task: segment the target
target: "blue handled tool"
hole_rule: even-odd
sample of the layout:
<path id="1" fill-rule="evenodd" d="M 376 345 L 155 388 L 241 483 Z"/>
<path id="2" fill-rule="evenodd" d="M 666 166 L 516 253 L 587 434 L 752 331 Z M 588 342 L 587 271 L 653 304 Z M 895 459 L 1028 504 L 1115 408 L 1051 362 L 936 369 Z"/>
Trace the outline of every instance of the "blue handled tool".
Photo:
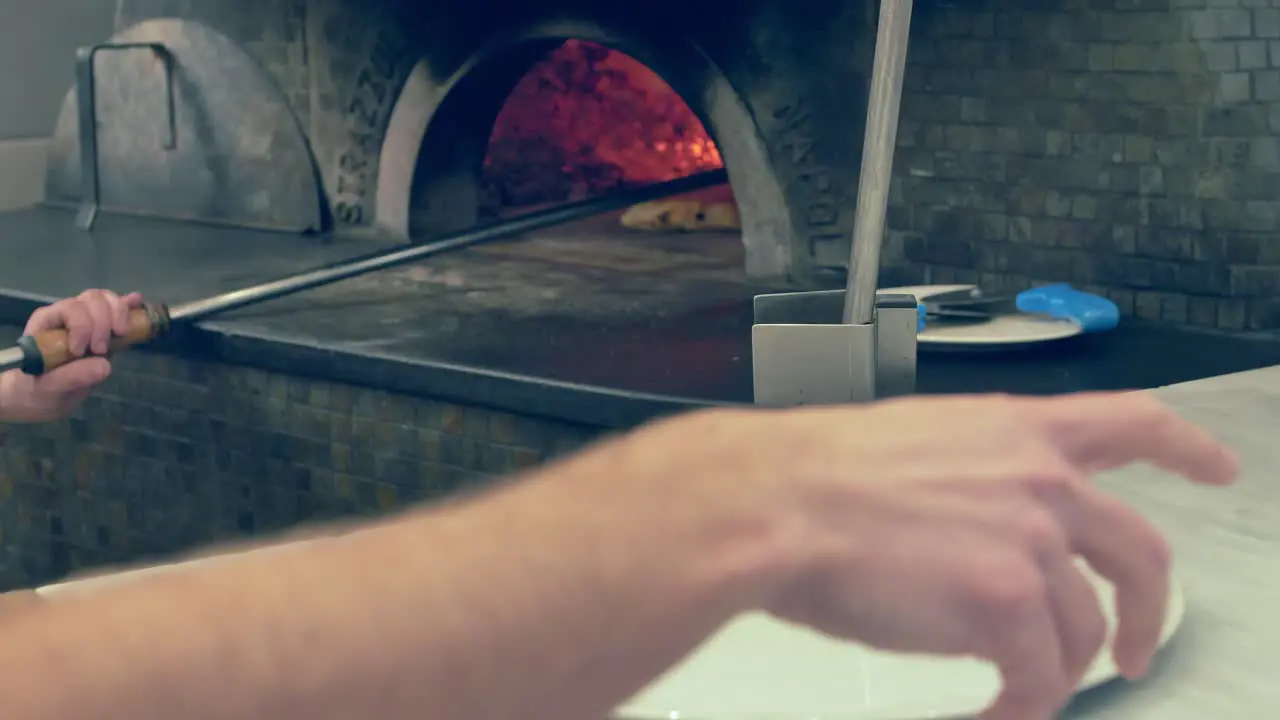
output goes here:
<path id="1" fill-rule="evenodd" d="M 985 322 L 996 316 L 1022 313 L 1045 316 L 1074 322 L 1086 333 L 1102 332 L 1114 329 L 1119 323 L 1119 309 L 1113 302 L 1103 297 L 1075 289 L 1069 283 L 1056 283 L 1026 290 L 1014 296 L 1001 295 L 991 296 L 984 294 L 980 288 L 973 287 L 926 297 L 919 304 L 920 320 L 917 327 L 923 331 L 928 318 L 950 322 Z"/>
<path id="2" fill-rule="evenodd" d="M 1106 298 L 1078 290 L 1065 283 L 1058 283 L 1031 289 L 1018 294 L 1016 298 L 1016 307 L 1020 312 L 1068 320 L 1077 323 L 1085 333 L 1109 331 L 1118 326 L 1120 317 L 1119 310 L 1115 303 Z"/>

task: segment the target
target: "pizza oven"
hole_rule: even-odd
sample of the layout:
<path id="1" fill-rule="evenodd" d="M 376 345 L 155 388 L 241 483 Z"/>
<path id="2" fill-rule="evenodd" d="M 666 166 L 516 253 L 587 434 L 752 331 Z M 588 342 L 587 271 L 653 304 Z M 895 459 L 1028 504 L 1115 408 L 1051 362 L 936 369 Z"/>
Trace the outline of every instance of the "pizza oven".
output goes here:
<path id="1" fill-rule="evenodd" d="M 706 195 L 723 222 L 742 227 L 745 267 L 752 276 L 805 280 L 840 273 L 848 258 L 867 97 L 866 77 L 874 41 L 875 5 L 859 0 L 703 0 L 616 4 L 555 0 L 519 8 L 490 0 L 415 2 L 407 0 L 120 0 L 115 37 L 80 54 L 80 81 L 67 97 L 55 131 L 46 195 L 51 203 L 92 204 L 102 211 L 293 232 L 378 232 L 413 241 L 465 228 L 487 217 L 724 166 L 730 184 Z"/>

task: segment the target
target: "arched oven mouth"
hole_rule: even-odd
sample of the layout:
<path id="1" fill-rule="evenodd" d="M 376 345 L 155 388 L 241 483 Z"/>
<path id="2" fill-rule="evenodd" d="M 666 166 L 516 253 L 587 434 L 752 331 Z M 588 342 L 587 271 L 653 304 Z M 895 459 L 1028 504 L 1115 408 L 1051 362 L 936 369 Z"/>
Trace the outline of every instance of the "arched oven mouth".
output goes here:
<path id="1" fill-rule="evenodd" d="M 725 75 L 687 42 L 668 42 L 671 48 L 655 47 L 623 31 L 581 21 L 570 30 L 561 26 L 536 27 L 482 49 L 442 84 L 430 79 L 428 58 L 418 61 L 391 116 L 381 167 L 399 176 L 395 182 L 379 182 L 378 222 L 408 237 L 428 237 L 517 211 L 518 207 L 568 201 L 720 168 L 728 170 L 730 183 L 706 192 L 637 207 L 618 220 L 628 230 L 742 233 L 743 264 L 757 277 L 786 278 L 790 274 L 793 250 L 786 218 L 784 191 L 774 178 L 770 156 L 750 109 Z M 409 156 L 415 158 L 411 170 L 404 165 Z"/>

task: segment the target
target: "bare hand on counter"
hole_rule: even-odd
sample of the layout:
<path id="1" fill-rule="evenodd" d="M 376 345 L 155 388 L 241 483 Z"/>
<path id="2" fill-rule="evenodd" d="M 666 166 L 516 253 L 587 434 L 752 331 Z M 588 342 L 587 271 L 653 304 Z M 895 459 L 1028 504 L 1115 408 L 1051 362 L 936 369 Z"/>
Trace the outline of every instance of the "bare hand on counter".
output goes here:
<path id="1" fill-rule="evenodd" d="M 1222 485 L 1233 480 L 1238 468 L 1233 453 L 1143 393 L 1121 395 L 1082 395 L 1051 399 L 991 397 L 916 399 L 888 402 L 866 409 L 809 409 L 789 411 L 787 419 L 763 415 L 753 478 L 778 496 L 779 507 L 792 507 L 802 568 L 767 605 L 778 615 L 885 649 L 980 657 L 997 663 L 1005 678 L 1005 691 L 985 718 L 1005 720 L 1048 719 L 1067 701 L 1105 640 L 1106 625 L 1092 588 L 1072 560 L 1078 554 L 1116 585 L 1120 624 L 1113 654 L 1125 677 L 1144 675 L 1159 640 L 1169 588 L 1169 549 L 1159 533 L 1136 512 L 1088 482 L 1091 473 L 1145 460 L 1198 482 Z M 785 457 L 774 458 L 766 447 L 789 448 Z"/>
<path id="2" fill-rule="evenodd" d="M 0 422 L 40 422 L 58 419 L 72 412 L 112 372 L 109 360 L 103 357 L 89 357 L 75 361 L 37 377 L 13 370 L 0 374 Z M 106 354 L 112 336 L 129 330 L 129 310 L 142 306 L 142 296 L 136 293 L 120 296 L 108 290 L 90 289 L 78 295 L 38 309 L 30 316 L 23 335 L 34 335 L 51 330 L 66 329 L 71 350 L 77 356 Z"/>
<path id="3" fill-rule="evenodd" d="M 705 411 L 654 423 L 472 498 L 408 513 L 283 553 L 249 552 L 197 570 L 107 586 L 98 593 L 51 600 L 7 623 L 0 649 L 0 714 L 9 720 L 58 717 L 349 720 L 354 717 L 600 720 L 739 613 L 760 610 L 886 649 L 987 658 L 1001 667 L 1006 684 L 987 720 L 1050 720 L 1105 640 L 1100 606 L 1072 559 L 1081 554 L 1117 587 L 1120 623 L 1114 654 L 1126 676 L 1143 675 L 1158 641 L 1169 583 L 1169 548 L 1137 513 L 1089 484 L 1092 473 L 1144 460 L 1203 484 L 1226 484 L 1238 474 L 1231 451 L 1148 396 L 1134 393 L 1041 398 L 971 397 L 901 399 L 857 407 Z"/>

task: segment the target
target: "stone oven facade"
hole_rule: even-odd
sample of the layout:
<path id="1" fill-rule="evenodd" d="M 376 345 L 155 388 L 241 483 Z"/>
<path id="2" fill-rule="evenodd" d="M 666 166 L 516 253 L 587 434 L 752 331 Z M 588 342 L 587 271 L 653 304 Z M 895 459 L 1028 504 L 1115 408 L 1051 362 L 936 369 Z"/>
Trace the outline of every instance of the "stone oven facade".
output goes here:
<path id="1" fill-rule="evenodd" d="M 177 0 L 120 0 L 119 37 L 134 42 L 183 43 L 190 56 L 177 65 L 226 67 L 227 60 L 196 54 L 192 37 L 216 33 L 241 46 L 277 83 L 314 155 L 316 184 L 327 201 L 328 221 L 339 227 L 373 227 L 404 236 L 464 228 L 476 220 L 479 170 L 493 122 L 512 87 L 536 60 L 569 37 L 590 40 L 621 49 L 654 70 L 679 92 L 713 135 L 725 159 L 743 221 L 748 269 L 759 276 L 806 276 L 822 265 L 838 265 L 848 242 L 860 152 L 865 83 L 852 49 L 866 22 L 866 6 L 858 2 L 787 3 L 669 2 L 618 5 L 560 0 L 518 8 L 499 2 L 366 3 L 349 0 L 232 0 L 225 2 Z M 162 87 L 156 72 L 120 69 L 146 60 L 120 53 L 101 57 L 99 73 L 125 95 L 132 84 Z M 156 109 L 137 102 L 99 111 L 101 134 L 111 125 L 137 128 L 141 115 Z M 70 140 L 57 143 L 50 197 L 73 200 L 78 184 L 57 174 L 76 149 Z M 115 164 L 135 174 L 144 171 L 136 143 Z M 59 124 L 58 138 L 74 136 L 74 108 L 70 99 Z M 250 100 L 226 97 L 226 104 L 243 105 Z M 281 169 L 306 169 L 294 162 L 280 164 Z M 296 183 L 296 192 L 311 192 L 308 183 Z M 98 104 L 110 102 L 104 89 Z"/>
<path id="2" fill-rule="evenodd" d="M 162 152 L 144 129 L 155 123 L 160 70 L 138 53 L 102 55 L 98 104 L 104 203 L 144 212 L 294 230 L 367 229 L 415 239 L 473 224 L 480 206 L 480 171 L 493 124 L 509 92 L 534 62 L 571 37 L 625 51 L 655 71 L 679 92 L 713 137 L 727 168 L 740 212 L 749 273 L 808 282 L 839 279 L 846 260 L 856 191 L 876 4 L 865 0 L 702 0 L 615 4 L 552 0 L 517 9 L 491 0 L 425 2 L 328 0 L 120 0 L 117 39 L 174 46 L 180 131 L 199 139 Z M 917 0 L 883 273 L 885 281 L 975 281 L 999 289 L 1062 279 L 1113 297 L 1126 313 L 1154 320 L 1236 330 L 1280 327 L 1280 198 L 1274 181 L 1280 174 L 1280 10 L 1261 0 L 1226 7 L 1204 0 L 1055 0 L 1033 5 L 1006 0 Z M 74 201 L 78 192 L 74 97 L 69 97 L 55 136 L 49 184 L 52 200 Z M 181 207 L 169 213 L 143 206 L 166 194 Z"/>

